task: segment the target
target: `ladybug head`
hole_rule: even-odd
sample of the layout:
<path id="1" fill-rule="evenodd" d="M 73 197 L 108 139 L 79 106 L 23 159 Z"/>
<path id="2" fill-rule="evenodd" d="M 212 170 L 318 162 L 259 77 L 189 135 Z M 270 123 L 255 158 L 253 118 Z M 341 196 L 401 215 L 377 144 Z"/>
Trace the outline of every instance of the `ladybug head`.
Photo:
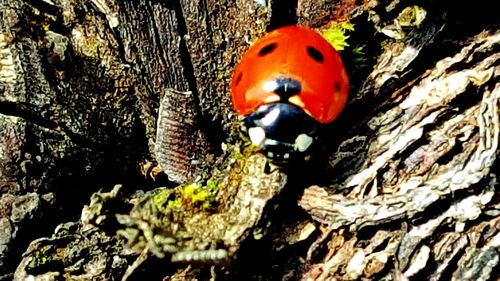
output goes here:
<path id="1" fill-rule="evenodd" d="M 319 125 L 319 123 L 298 107 L 292 104 L 284 102 L 266 104 L 261 106 L 254 112 L 245 118 L 245 124 L 248 130 L 249 137 L 254 145 L 260 146 L 263 152 L 270 160 L 276 164 L 284 164 L 295 158 L 306 157 L 316 137 Z"/>

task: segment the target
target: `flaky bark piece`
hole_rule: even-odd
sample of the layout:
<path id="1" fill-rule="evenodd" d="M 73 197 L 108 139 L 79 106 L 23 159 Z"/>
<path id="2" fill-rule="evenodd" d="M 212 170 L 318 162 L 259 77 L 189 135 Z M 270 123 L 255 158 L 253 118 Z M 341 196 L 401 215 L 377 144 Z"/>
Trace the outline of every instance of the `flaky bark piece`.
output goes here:
<path id="1" fill-rule="evenodd" d="M 499 212 L 489 212 L 493 217 L 483 215 L 490 208 L 497 209 L 495 193 L 496 179 L 494 166 L 498 152 L 498 142 L 500 133 L 499 114 L 500 89 L 498 63 L 500 55 L 497 50 L 500 43 L 500 32 L 482 32 L 476 36 L 454 56 L 443 59 L 415 81 L 411 88 L 404 89 L 374 117 L 368 123 L 373 133 L 363 166 L 338 186 L 344 189 L 334 195 L 327 187 L 313 186 L 306 189 L 299 203 L 314 219 L 328 226 L 329 230 L 339 234 L 356 231 L 352 245 L 341 244 L 340 249 L 345 249 L 342 260 L 331 260 L 337 255 L 325 256 L 324 265 L 319 265 L 323 273 L 315 276 L 320 280 L 329 276 L 341 276 L 348 279 L 366 277 L 398 276 L 402 279 L 420 275 L 435 279 L 451 269 L 456 280 L 470 279 L 485 280 L 491 277 L 492 271 L 481 267 L 486 261 L 481 258 L 491 254 L 491 249 L 495 248 L 498 229 L 478 235 L 490 242 L 478 246 L 476 242 L 463 240 L 465 233 L 474 233 L 476 228 L 483 224 L 493 224 Z M 385 254 L 376 276 L 370 269 L 374 253 L 370 253 L 359 235 L 365 229 L 392 229 L 391 241 L 397 241 L 398 248 L 391 247 L 390 241 L 378 254 Z M 430 239 L 438 236 L 445 227 L 456 228 L 449 235 L 459 235 L 448 242 L 438 242 Z M 479 251 L 478 256 L 462 257 L 458 262 L 452 258 L 463 252 Z M 497 258 L 487 261 L 490 269 L 499 263 Z M 402 219 L 413 226 L 406 227 Z M 432 260 L 438 260 L 437 265 L 432 265 Z M 391 256 L 395 264 L 391 265 Z M 334 234 L 331 239 L 338 239 Z"/>

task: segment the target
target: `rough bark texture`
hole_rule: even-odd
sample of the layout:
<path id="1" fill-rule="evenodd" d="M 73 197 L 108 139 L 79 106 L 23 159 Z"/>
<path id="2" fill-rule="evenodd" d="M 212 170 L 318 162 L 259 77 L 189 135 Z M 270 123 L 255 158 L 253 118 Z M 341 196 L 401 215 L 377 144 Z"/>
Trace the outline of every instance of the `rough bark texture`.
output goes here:
<path id="1" fill-rule="evenodd" d="M 499 225 L 498 162 L 500 79 L 500 22 L 493 3 L 458 4 L 450 1 L 249 1 L 176 0 L 172 1 L 34 1 L 0 0 L 0 279 L 73 280 L 165 279 L 169 280 L 224 279 L 288 280 L 371 279 L 396 280 L 494 280 L 498 278 L 500 239 Z M 251 149 L 240 136 L 240 120 L 231 111 L 228 85 L 233 67 L 249 44 L 270 28 L 296 23 L 314 27 L 327 35 L 340 22 L 354 23 L 354 30 L 347 30 L 347 45 L 341 53 L 351 78 L 351 102 L 338 120 L 325 129 L 325 150 L 310 162 L 282 170 L 267 166 L 265 158 Z M 171 182 L 146 180 L 140 173 L 150 162 L 158 162 L 170 180 L 183 183 L 177 187 Z"/>

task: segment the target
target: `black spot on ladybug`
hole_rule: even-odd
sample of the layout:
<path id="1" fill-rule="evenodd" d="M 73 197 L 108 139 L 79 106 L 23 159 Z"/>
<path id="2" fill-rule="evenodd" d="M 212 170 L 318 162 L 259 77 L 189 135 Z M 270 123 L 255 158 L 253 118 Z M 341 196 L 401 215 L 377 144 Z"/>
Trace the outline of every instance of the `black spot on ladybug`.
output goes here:
<path id="1" fill-rule="evenodd" d="M 308 46 L 307 48 L 307 52 L 310 57 L 311 57 L 316 61 L 320 63 L 322 63 L 324 61 L 324 57 L 322 53 L 317 49 L 311 46 Z"/>
<path id="2" fill-rule="evenodd" d="M 276 79 L 277 86 L 274 92 L 279 95 L 281 99 L 286 100 L 292 96 L 300 93 L 301 91 L 301 83 L 298 81 L 294 79 L 288 78 L 280 78 Z"/>
<path id="3" fill-rule="evenodd" d="M 341 85 L 337 80 L 334 84 L 335 90 L 338 92 L 342 91 L 341 90 Z"/>
<path id="4" fill-rule="evenodd" d="M 236 86 L 241 82 L 243 74 L 241 71 L 237 76 L 236 79 L 235 84 Z"/>
<path id="5" fill-rule="evenodd" d="M 265 46 L 261 49 L 260 50 L 258 54 L 260 56 L 264 56 L 272 52 L 276 49 L 277 45 L 277 43 L 271 43 Z"/>

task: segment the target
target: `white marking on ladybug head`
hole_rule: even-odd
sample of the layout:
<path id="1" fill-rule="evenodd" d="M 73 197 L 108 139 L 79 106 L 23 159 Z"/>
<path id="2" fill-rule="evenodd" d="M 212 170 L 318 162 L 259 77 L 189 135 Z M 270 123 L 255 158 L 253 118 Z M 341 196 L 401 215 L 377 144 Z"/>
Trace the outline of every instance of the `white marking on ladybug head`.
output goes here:
<path id="1" fill-rule="evenodd" d="M 300 152 L 304 152 L 305 151 L 309 148 L 313 141 L 313 138 L 305 134 L 299 134 L 295 140 L 294 147 L 294 148 Z"/>
<path id="2" fill-rule="evenodd" d="M 278 108 L 274 108 L 261 119 L 262 125 L 267 126 L 268 126 L 274 123 L 278 117 L 280 113 L 280 109 Z"/>
<path id="3" fill-rule="evenodd" d="M 248 129 L 248 133 L 252 144 L 257 145 L 261 145 L 264 141 L 266 137 L 265 135 L 265 131 L 262 128 L 258 127 L 253 127 Z"/>
<path id="4" fill-rule="evenodd" d="M 290 158 L 290 154 L 289 153 L 285 153 L 283 156 L 284 159 L 287 160 Z"/>
<path id="5" fill-rule="evenodd" d="M 275 94 L 271 94 L 264 99 L 264 103 L 272 103 L 279 102 L 280 100 L 280 96 Z"/>
<path id="6" fill-rule="evenodd" d="M 288 100 L 290 103 L 295 105 L 301 108 L 305 108 L 305 105 L 303 101 L 299 95 L 295 95 L 291 97 Z"/>
<path id="7" fill-rule="evenodd" d="M 274 153 L 270 151 L 267 153 L 267 155 L 269 158 L 273 158 L 274 157 Z"/>
<path id="8" fill-rule="evenodd" d="M 277 89 L 279 85 L 278 85 L 277 81 L 273 80 L 268 80 L 262 84 L 262 89 L 267 92 L 273 92 Z"/>

